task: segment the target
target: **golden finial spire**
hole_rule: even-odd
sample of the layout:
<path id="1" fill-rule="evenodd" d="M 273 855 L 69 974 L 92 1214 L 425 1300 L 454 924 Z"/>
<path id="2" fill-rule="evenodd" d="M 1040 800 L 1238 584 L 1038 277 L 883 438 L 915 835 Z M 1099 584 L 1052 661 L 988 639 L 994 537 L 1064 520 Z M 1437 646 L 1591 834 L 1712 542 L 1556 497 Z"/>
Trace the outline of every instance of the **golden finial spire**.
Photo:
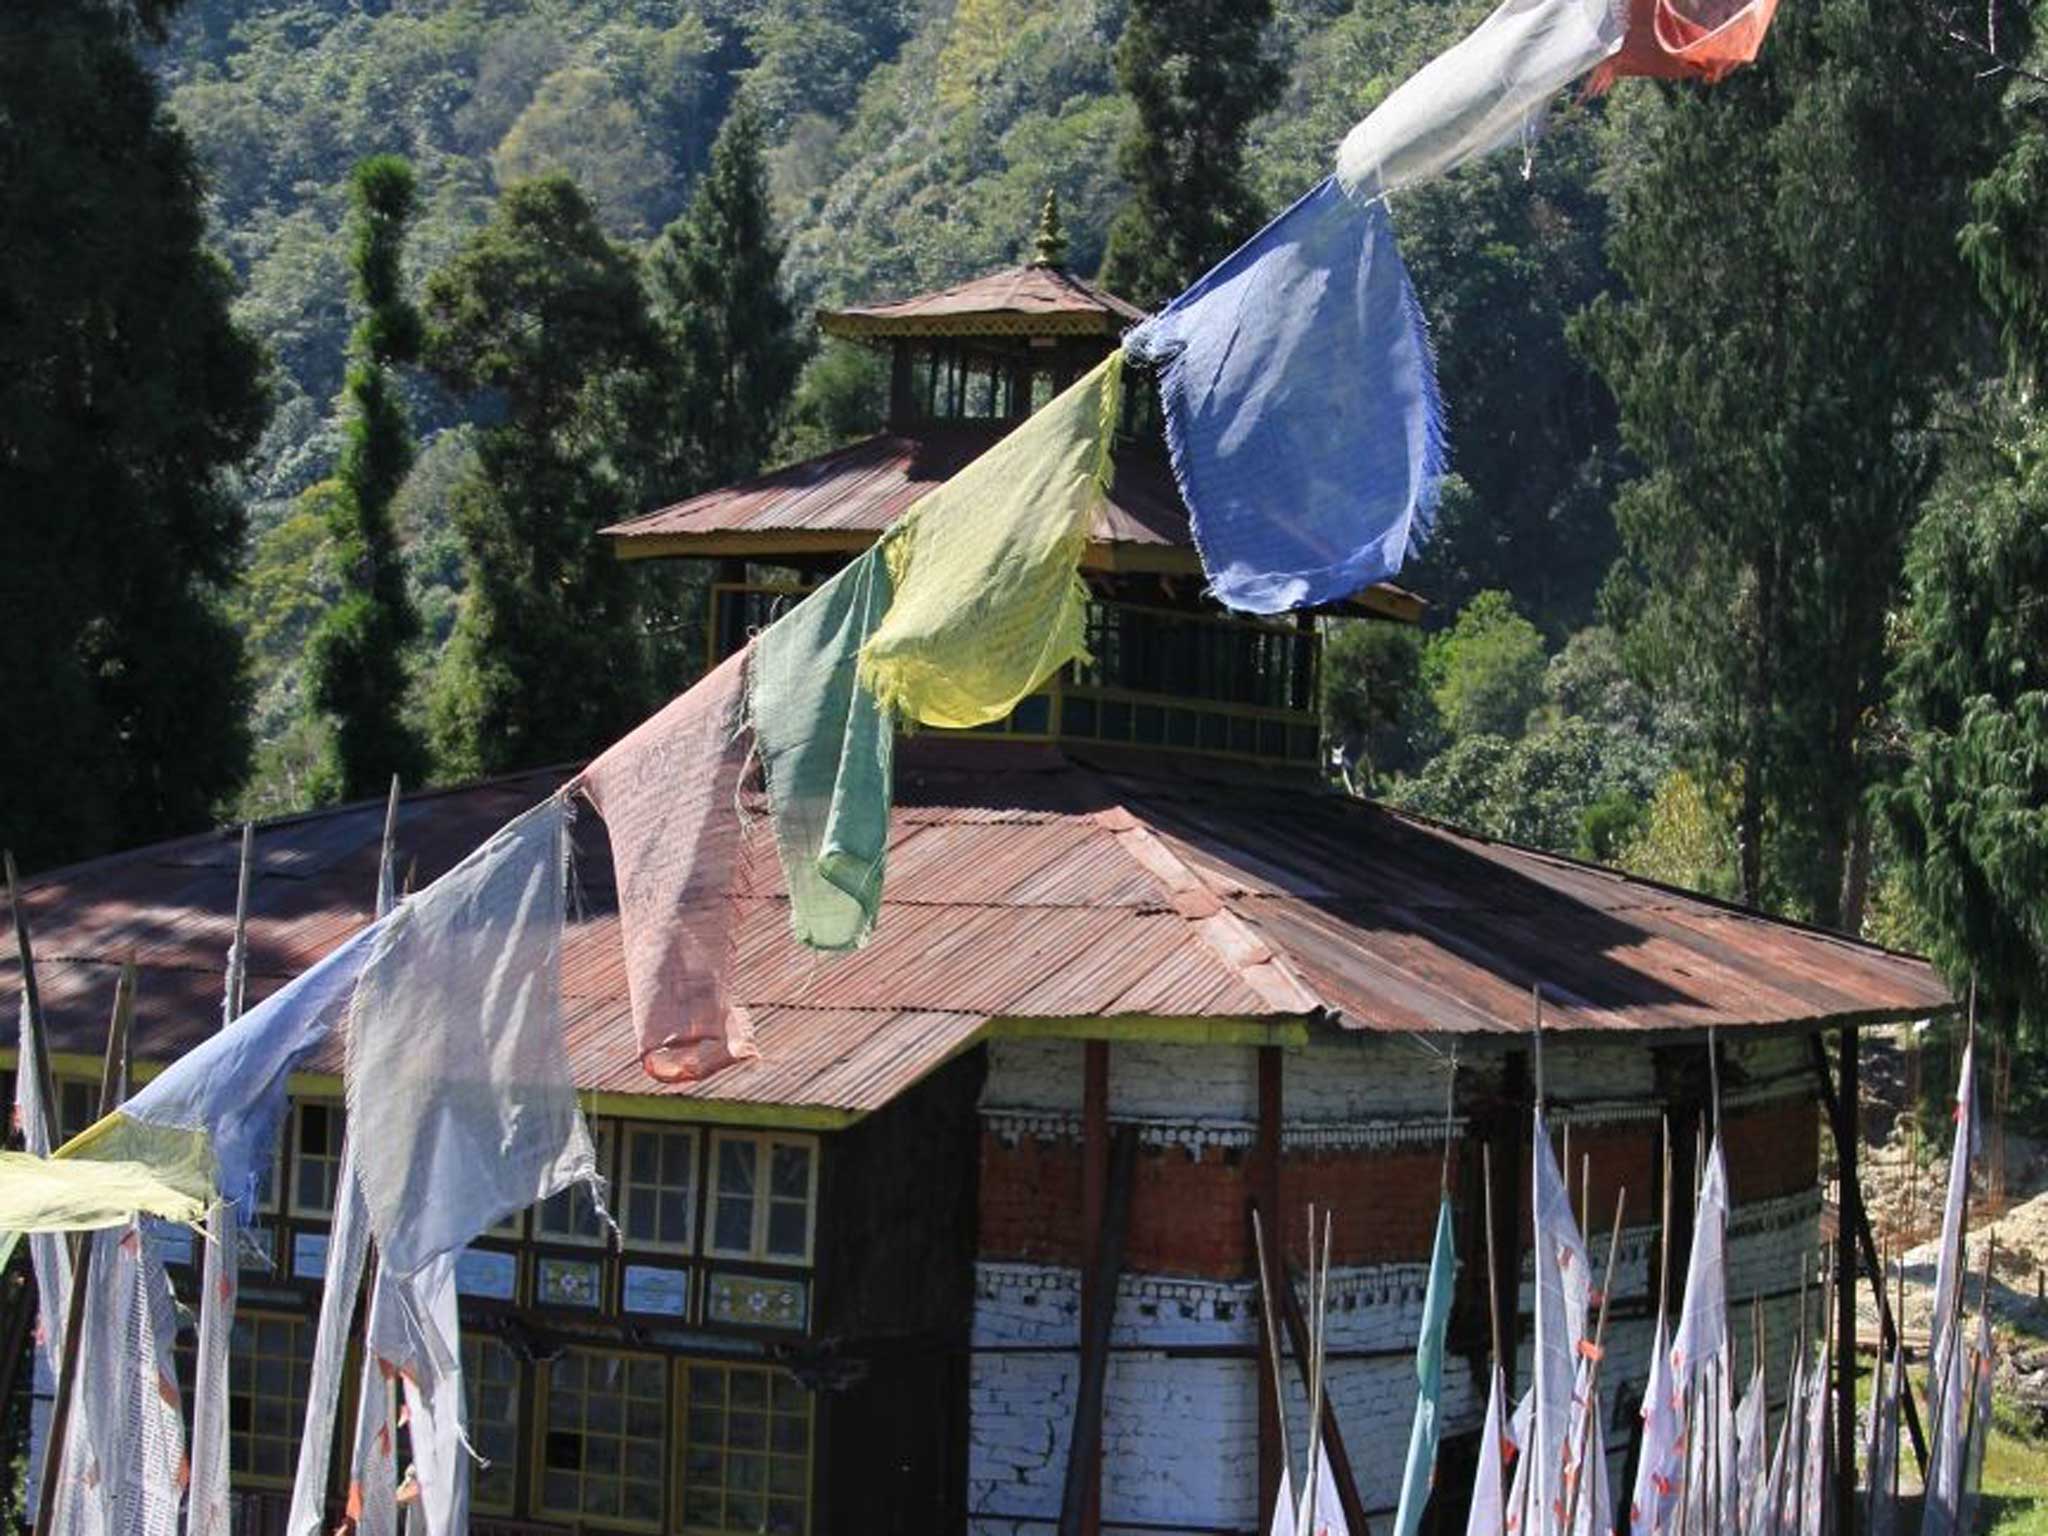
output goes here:
<path id="1" fill-rule="evenodd" d="M 1031 265 L 1063 271 L 1067 248 L 1067 239 L 1061 224 L 1056 189 L 1048 188 L 1042 206 L 1039 222 L 1034 241 Z"/>

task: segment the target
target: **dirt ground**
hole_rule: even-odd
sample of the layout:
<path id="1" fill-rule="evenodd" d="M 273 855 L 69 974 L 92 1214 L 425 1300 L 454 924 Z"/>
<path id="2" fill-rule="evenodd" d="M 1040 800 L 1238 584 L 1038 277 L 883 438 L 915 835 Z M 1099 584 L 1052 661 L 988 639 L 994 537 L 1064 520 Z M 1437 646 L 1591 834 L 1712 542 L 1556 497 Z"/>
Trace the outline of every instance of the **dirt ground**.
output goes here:
<path id="1" fill-rule="evenodd" d="M 1989 1304 L 1998 1342 L 1998 1386 L 2001 1394 L 2048 1419 L 2048 1146 L 1995 1123 L 1987 1072 L 1980 1088 L 1982 1148 L 1973 1185 L 1967 1237 L 1969 1272 L 1964 1301 L 1972 1315 L 1982 1304 L 1980 1277 L 1987 1251 L 1994 1251 Z M 1885 1253 L 1895 1295 L 1902 1256 L 1905 1287 L 1904 1325 L 1909 1349 L 1924 1347 L 1933 1290 L 1941 1213 L 1950 1168 L 1946 1148 L 1949 1126 L 1920 1127 L 1910 1112 L 1913 1038 L 1904 1029 L 1867 1033 L 1861 1183 L 1875 1238 Z M 1929 1074 L 1936 1102 L 1951 1100 L 1952 1053 L 1936 1048 L 1921 1050 L 1918 1069 Z M 1875 1307 L 1866 1288 L 1859 1300 L 1859 1335 L 1873 1341 L 1879 1331 Z"/>

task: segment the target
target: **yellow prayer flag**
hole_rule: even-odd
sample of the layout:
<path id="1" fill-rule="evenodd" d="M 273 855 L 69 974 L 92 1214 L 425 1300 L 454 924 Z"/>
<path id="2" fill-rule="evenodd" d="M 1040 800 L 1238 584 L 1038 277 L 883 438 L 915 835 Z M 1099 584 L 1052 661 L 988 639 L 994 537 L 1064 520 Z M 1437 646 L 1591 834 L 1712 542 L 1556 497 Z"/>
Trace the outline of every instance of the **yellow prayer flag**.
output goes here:
<path id="1" fill-rule="evenodd" d="M 1084 587 L 1077 572 L 1094 510 L 1107 487 L 1123 360 L 1120 349 L 959 473 L 915 504 L 883 544 L 895 593 L 885 616 L 861 650 L 858 676 L 884 706 L 901 717 L 940 727 L 970 728 L 1001 719 L 1067 661 L 1084 656 Z"/>

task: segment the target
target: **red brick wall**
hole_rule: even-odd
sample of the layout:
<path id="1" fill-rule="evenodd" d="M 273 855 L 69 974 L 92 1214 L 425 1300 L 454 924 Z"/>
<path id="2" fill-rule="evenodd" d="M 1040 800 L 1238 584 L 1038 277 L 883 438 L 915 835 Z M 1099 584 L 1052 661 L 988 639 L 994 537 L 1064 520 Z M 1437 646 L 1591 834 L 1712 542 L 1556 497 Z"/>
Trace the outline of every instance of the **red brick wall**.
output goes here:
<path id="1" fill-rule="evenodd" d="M 1428 1145 L 1392 1149 L 1294 1150 L 1283 1158 L 1277 1226 L 1290 1258 L 1299 1264 L 1305 1240 L 1305 1209 L 1311 1201 L 1334 1212 L 1333 1260 L 1340 1266 L 1427 1260 L 1438 1201 L 1441 1152 Z M 1180 1147 L 1139 1147 L 1125 1260 L 1129 1271 L 1217 1279 L 1249 1278 L 1255 1266 L 1246 1219 L 1251 1159 L 1245 1149 L 1206 1148 L 1198 1158 Z M 980 1256 L 987 1260 L 1077 1266 L 1081 1259 L 1080 1207 L 1081 1159 L 1078 1139 L 1024 1136 L 1012 1144 L 984 1131 L 981 1141 Z M 1733 1197 L 1738 1206 L 1811 1190 L 1818 1168 L 1818 1112 L 1811 1100 L 1797 1099 L 1728 1114 L 1726 1137 Z M 1636 1227 L 1656 1220 L 1654 1198 L 1659 1125 L 1648 1120 L 1573 1129 L 1568 1179 L 1575 1209 L 1581 1207 L 1582 1159 L 1591 1156 L 1591 1227 L 1596 1237 L 1609 1229 L 1618 1189 L 1627 1188 L 1625 1224 Z M 1450 1188 L 1462 1199 L 1461 1160 L 1477 1147 L 1461 1139 L 1453 1148 Z"/>

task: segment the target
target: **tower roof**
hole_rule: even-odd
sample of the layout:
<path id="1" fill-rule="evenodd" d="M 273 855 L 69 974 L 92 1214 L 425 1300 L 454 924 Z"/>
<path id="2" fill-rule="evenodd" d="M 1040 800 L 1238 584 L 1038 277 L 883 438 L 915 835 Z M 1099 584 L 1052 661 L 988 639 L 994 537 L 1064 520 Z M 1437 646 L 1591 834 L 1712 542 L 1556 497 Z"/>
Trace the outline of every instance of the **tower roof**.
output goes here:
<path id="1" fill-rule="evenodd" d="M 997 271 L 942 290 L 888 302 L 817 311 L 818 324 L 827 335 L 852 340 L 989 335 L 1061 335 L 1115 337 L 1147 316 L 1144 310 L 1051 264 L 1034 263 Z"/>

